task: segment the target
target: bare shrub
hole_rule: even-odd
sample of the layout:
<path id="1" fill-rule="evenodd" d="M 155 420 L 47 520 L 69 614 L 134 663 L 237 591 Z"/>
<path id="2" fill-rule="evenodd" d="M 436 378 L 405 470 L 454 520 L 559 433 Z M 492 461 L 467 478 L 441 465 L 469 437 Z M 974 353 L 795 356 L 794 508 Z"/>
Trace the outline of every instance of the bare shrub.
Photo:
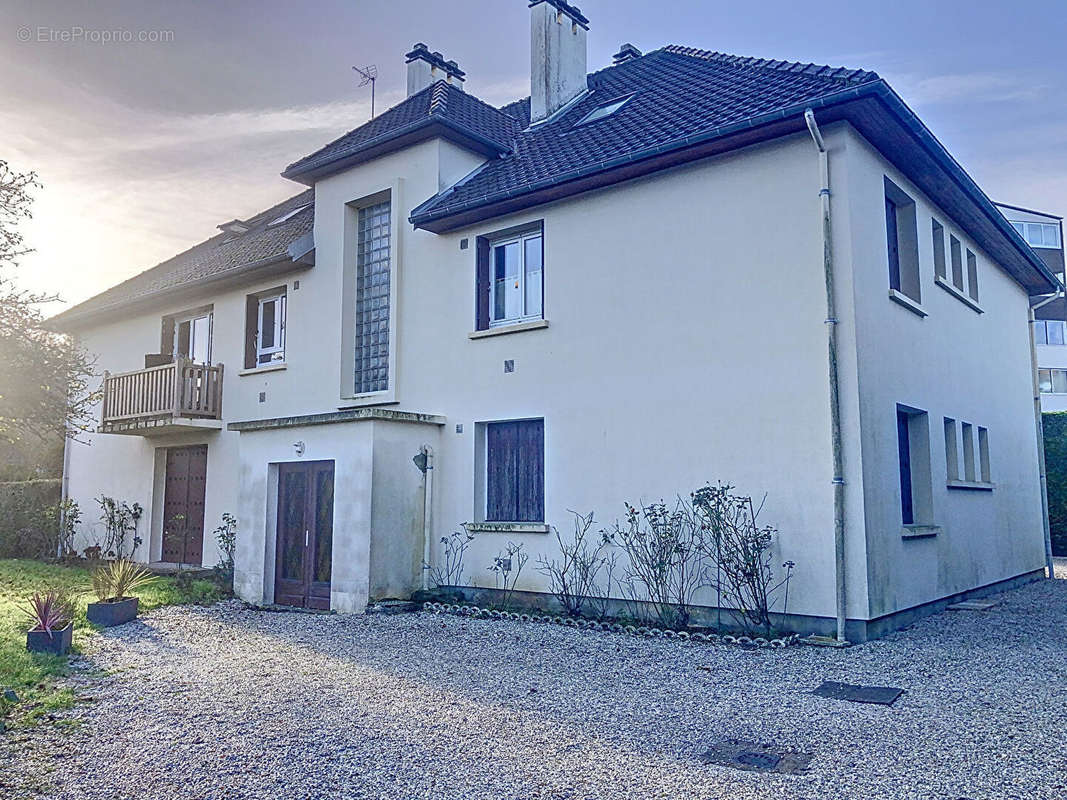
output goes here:
<path id="1" fill-rule="evenodd" d="M 710 535 L 703 537 L 702 548 L 717 568 L 713 583 L 727 609 L 741 627 L 748 631 L 758 628 L 769 632 L 771 625 L 770 612 L 774 596 L 784 586 L 787 612 L 788 586 L 795 563 L 788 561 L 782 565 L 786 572 L 784 577 L 776 584 L 772 568 L 772 545 L 778 530 L 771 526 L 759 526 L 758 519 L 763 503 L 757 507 L 750 496 L 734 494 L 732 486 L 720 483 L 716 486 L 706 485 L 692 494 L 692 506 L 702 526 Z"/>
<path id="2" fill-rule="evenodd" d="M 505 609 L 511 608 L 511 603 L 518 580 L 524 567 L 528 561 L 529 557 L 523 550 L 524 545 L 508 542 L 505 550 L 497 555 L 488 569 L 494 573 L 496 588 L 501 590 L 501 607 Z"/>
<path id="3" fill-rule="evenodd" d="M 698 518 L 692 503 L 679 498 L 673 509 L 661 501 L 640 508 L 626 504 L 627 513 L 624 523 L 616 522 L 610 534 L 611 539 L 620 545 L 628 559 L 627 568 L 620 583 L 636 617 L 669 628 L 684 628 L 691 620 L 694 594 L 708 584 L 709 560 L 705 541 L 707 529 Z"/>
<path id="4" fill-rule="evenodd" d="M 423 569 L 429 571 L 429 577 L 436 587 L 453 586 L 463 585 L 463 565 L 465 553 L 475 536 L 465 530 L 453 532 L 450 536 L 441 538 L 443 561 L 436 565 L 423 562 Z"/>
<path id="5" fill-rule="evenodd" d="M 558 542 L 561 559 L 547 559 L 543 556 L 538 557 L 537 570 L 549 578 L 551 590 L 569 616 L 580 616 L 584 608 L 588 608 L 596 618 L 606 617 L 611 584 L 617 556 L 615 552 L 608 552 L 612 542 L 611 537 L 603 532 L 590 536 L 590 530 L 594 522 L 593 511 L 586 515 L 572 511 L 574 526 L 573 538 L 566 543 L 558 529 L 552 528 Z M 602 581 L 597 578 L 603 571 L 607 578 Z"/>

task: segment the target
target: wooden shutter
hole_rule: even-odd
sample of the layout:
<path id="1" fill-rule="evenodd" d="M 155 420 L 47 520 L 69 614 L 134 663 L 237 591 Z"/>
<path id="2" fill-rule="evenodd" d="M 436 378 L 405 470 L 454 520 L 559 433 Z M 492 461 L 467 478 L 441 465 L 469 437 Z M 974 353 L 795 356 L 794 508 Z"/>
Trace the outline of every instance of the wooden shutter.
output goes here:
<path id="1" fill-rule="evenodd" d="M 257 344 L 258 328 L 259 298 L 254 295 L 248 295 L 246 299 L 245 344 L 244 369 L 251 369 L 257 366 Z"/>
<path id="2" fill-rule="evenodd" d="M 479 236 L 476 240 L 477 266 L 476 273 L 476 330 L 487 330 L 490 326 L 490 288 L 491 284 L 490 263 L 490 245 L 488 239 Z"/>
<path id="3" fill-rule="evenodd" d="M 487 426 L 487 490 L 486 520 L 492 522 L 544 522 L 544 429 L 543 420 L 496 423 Z"/>
<path id="4" fill-rule="evenodd" d="M 518 423 L 517 451 L 517 515 L 514 521 L 523 522 L 544 522 L 544 427 L 543 420 L 532 420 Z"/>
<path id="5" fill-rule="evenodd" d="M 516 491 L 518 466 L 517 461 L 517 423 L 495 423 L 487 426 L 487 495 L 486 520 L 492 522 L 517 522 L 518 500 Z"/>
<path id="6" fill-rule="evenodd" d="M 173 318 L 169 317 L 163 317 L 162 324 L 160 354 L 173 358 L 174 348 L 175 324 Z"/>

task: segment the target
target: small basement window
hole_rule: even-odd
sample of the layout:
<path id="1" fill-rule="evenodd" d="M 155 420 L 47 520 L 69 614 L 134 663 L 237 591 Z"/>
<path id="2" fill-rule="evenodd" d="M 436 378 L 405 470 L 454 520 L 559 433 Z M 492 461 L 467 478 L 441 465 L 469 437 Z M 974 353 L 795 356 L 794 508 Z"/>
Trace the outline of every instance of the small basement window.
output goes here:
<path id="1" fill-rule="evenodd" d="M 921 302 L 921 288 L 919 265 L 916 213 L 915 201 L 887 178 L 885 178 L 885 211 L 890 288 L 904 295 L 917 303 Z"/>
<path id="2" fill-rule="evenodd" d="M 598 121 L 610 116 L 616 112 L 626 104 L 634 95 L 630 95 L 610 102 L 600 106 L 587 113 L 582 119 L 575 123 L 574 127 L 577 127 Z"/>

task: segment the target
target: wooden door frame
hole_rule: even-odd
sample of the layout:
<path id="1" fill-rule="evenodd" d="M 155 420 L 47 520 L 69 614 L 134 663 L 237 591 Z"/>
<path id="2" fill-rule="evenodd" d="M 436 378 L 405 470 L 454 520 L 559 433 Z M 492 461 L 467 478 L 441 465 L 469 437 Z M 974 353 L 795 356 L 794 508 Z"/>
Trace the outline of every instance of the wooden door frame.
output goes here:
<path id="1" fill-rule="evenodd" d="M 322 469 L 328 467 L 332 478 L 336 481 L 336 463 L 332 460 L 284 462 L 278 464 L 277 487 L 277 504 L 275 518 L 274 545 L 275 549 L 273 590 L 275 603 L 300 607 L 312 607 L 328 610 L 330 606 L 330 589 L 332 582 L 332 562 L 331 567 L 331 581 L 324 584 L 313 580 L 314 560 L 312 556 L 318 546 L 319 531 L 315 513 L 317 507 L 318 491 L 316 476 Z M 279 599 L 279 585 L 282 580 L 293 580 L 282 578 L 284 547 L 280 538 L 286 512 L 284 489 L 286 475 L 303 471 L 307 478 L 304 491 L 304 519 L 306 534 L 302 568 L 303 578 L 301 603 L 282 603 Z M 331 502 L 331 552 L 332 544 L 334 502 Z M 310 534 L 314 528 L 314 537 Z"/>

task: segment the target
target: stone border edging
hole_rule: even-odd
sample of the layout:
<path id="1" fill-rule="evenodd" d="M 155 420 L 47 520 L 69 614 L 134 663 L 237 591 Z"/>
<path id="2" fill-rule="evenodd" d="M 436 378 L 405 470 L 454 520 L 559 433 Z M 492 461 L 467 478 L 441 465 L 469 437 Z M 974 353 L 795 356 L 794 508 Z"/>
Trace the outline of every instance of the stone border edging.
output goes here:
<path id="1" fill-rule="evenodd" d="M 425 602 L 422 609 L 437 614 L 449 614 L 477 618 L 553 624 L 584 630 L 619 633 L 635 636 L 673 640 L 779 649 L 798 644 L 801 636 L 795 633 L 785 637 L 772 639 L 757 637 L 696 633 L 644 626 L 625 625 L 570 617 L 553 616 L 524 612 L 512 612 L 484 609 L 471 605 L 448 604 Z"/>

